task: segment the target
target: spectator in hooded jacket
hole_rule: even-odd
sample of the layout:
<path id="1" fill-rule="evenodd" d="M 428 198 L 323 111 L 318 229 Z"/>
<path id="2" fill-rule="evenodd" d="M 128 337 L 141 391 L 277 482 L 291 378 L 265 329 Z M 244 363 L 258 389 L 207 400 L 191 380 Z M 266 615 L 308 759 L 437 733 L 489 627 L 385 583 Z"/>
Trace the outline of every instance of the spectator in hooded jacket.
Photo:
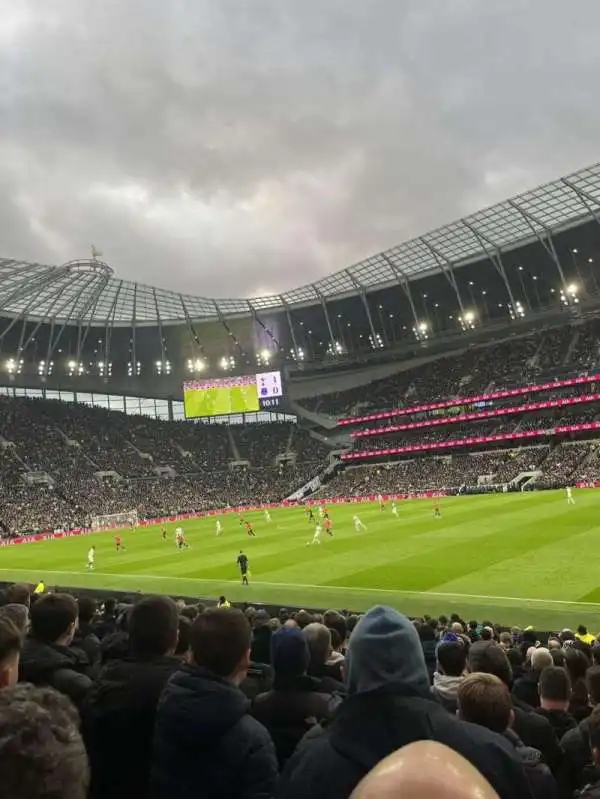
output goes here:
<path id="1" fill-rule="evenodd" d="M 0 690 L 16 683 L 18 678 L 19 661 L 22 644 L 22 635 L 18 629 L 9 618 L 0 616 Z"/>
<path id="2" fill-rule="evenodd" d="M 277 759 L 273 743 L 266 728 L 250 715 L 250 703 L 239 688 L 250 666 L 251 629 L 248 620 L 241 611 L 233 608 L 210 608 L 195 620 L 192 630 L 192 663 L 183 667 L 170 678 L 158 705 L 150 796 L 156 799 L 195 799 L 200 795 L 205 799 L 227 797 L 231 799 L 270 799 L 275 793 L 278 777 Z"/>
<path id="3" fill-rule="evenodd" d="M 322 691 L 320 681 L 307 675 L 309 660 L 308 646 L 302 632 L 297 628 L 288 628 L 284 627 L 273 634 L 271 641 L 271 663 L 274 670 L 274 683 L 272 689 L 255 697 L 252 710 L 253 716 L 267 728 L 274 742 L 280 767 L 287 761 L 306 732 L 319 722 L 330 719 L 339 700 L 331 694 Z"/>
<path id="4" fill-rule="evenodd" d="M 329 693 L 343 693 L 343 684 L 339 681 L 340 669 L 339 663 L 333 667 L 328 664 L 331 652 L 331 634 L 329 629 L 322 623 L 314 622 L 307 625 L 302 632 L 307 642 L 310 655 L 308 674 L 320 680 L 322 690 Z"/>
<path id="5" fill-rule="evenodd" d="M 563 667 L 549 666 L 542 671 L 539 681 L 540 705 L 536 712 L 549 720 L 559 742 L 568 731 L 576 727 L 577 723 L 573 717 L 568 711 L 571 693 L 571 683 L 568 673 Z"/>
<path id="6" fill-rule="evenodd" d="M 321 735 L 307 736 L 289 762 L 284 772 L 279 796 L 283 799 L 347 799 L 360 780 L 381 760 L 396 749 L 419 739 L 435 740 L 450 747 L 470 761 L 490 782 L 502 799 L 530 798 L 530 791 L 523 771 L 509 743 L 500 736 L 461 721 L 446 711 L 431 696 L 428 674 L 418 634 L 411 622 L 395 610 L 380 606 L 369 611 L 358 623 L 349 641 L 345 672 L 346 685 L 349 696 L 339 707 L 332 722 Z"/>
<path id="7" fill-rule="evenodd" d="M 174 655 L 178 640 L 178 617 L 175 603 L 169 597 L 149 597 L 142 600 L 131 610 L 128 621 L 129 635 L 129 653 L 125 658 L 111 660 L 102 670 L 82 710 L 82 728 L 90 758 L 92 799 L 133 799 L 146 796 L 151 766 L 153 734 L 158 701 L 162 691 L 169 678 L 181 665 Z"/>
<path id="8" fill-rule="evenodd" d="M 435 697 L 449 712 L 456 713 L 458 706 L 457 695 L 458 689 L 466 674 L 467 658 L 466 647 L 460 642 L 441 642 L 437 649 L 437 669 L 433 676 L 433 683 L 432 692 Z"/>
<path id="9" fill-rule="evenodd" d="M 67 695 L 77 705 L 81 705 L 92 686 L 92 681 L 88 675 L 89 663 L 84 653 L 71 647 L 78 620 L 78 605 L 74 598 L 67 594 L 56 593 L 43 595 L 32 605 L 30 617 L 30 632 L 24 643 L 21 655 L 19 670 L 19 680 L 41 686 L 50 686 Z"/>
<path id="10" fill-rule="evenodd" d="M 537 750 L 525 746 L 511 728 L 514 716 L 510 694 L 506 685 L 495 675 L 481 673 L 474 673 L 467 676 L 458 689 L 458 705 L 460 718 L 482 726 L 505 737 L 510 743 L 523 766 L 533 793 L 536 799 L 550 799 L 556 795 L 556 783 L 547 765 L 543 763 L 542 754 Z"/>
<path id="11" fill-rule="evenodd" d="M 73 646 L 82 650 L 86 655 L 90 664 L 92 667 L 99 663 L 100 657 L 100 641 L 93 627 L 93 623 L 95 619 L 97 610 L 97 604 L 94 598 L 87 596 L 81 596 L 78 602 L 78 626 L 73 639 Z"/>

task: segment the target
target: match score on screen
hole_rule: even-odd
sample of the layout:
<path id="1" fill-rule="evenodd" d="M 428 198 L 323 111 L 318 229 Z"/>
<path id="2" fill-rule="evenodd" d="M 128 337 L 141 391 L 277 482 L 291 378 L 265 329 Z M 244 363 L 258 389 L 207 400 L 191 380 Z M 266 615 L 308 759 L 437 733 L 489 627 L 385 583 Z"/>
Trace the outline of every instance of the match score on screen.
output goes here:
<path id="1" fill-rule="evenodd" d="M 196 418 L 245 413 L 276 409 L 281 406 L 283 398 L 283 389 L 281 373 L 277 371 L 248 375 L 214 379 L 184 381 L 183 388 L 185 418 Z"/>

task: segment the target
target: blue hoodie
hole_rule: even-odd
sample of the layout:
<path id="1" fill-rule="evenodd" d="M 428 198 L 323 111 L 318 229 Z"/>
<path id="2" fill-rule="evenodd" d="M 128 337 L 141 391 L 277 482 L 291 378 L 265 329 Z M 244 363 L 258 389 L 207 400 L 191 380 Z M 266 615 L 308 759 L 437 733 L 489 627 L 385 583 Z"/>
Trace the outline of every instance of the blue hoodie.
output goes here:
<path id="1" fill-rule="evenodd" d="M 402 685 L 406 693 L 427 698 L 430 694 L 430 682 L 421 644 L 417 631 L 411 621 L 395 610 L 384 606 L 376 606 L 360 619 L 350 638 L 345 667 L 345 683 L 349 694 L 366 693 L 391 684 Z"/>

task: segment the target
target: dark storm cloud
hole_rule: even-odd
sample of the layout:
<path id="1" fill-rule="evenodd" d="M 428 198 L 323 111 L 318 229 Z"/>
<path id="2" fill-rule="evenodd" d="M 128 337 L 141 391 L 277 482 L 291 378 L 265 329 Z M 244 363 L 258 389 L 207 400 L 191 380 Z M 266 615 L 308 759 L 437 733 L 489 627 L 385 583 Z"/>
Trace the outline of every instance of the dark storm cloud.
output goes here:
<path id="1" fill-rule="evenodd" d="M 197 294 L 236 296 L 276 291 L 304 283 L 437 225 L 598 159 L 600 111 L 595 92 L 600 65 L 596 37 L 600 24 L 600 4 L 593 0 L 395 0 L 143 0 L 44 0 L 0 0 L 0 252 L 9 257 L 58 263 L 87 253 L 94 242 L 120 275 Z"/>

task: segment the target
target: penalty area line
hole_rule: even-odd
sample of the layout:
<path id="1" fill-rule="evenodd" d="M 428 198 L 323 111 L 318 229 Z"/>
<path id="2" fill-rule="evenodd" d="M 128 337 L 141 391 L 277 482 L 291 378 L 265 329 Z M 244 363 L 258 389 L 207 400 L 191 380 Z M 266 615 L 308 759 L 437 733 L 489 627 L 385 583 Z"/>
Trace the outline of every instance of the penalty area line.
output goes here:
<path id="1" fill-rule="evenodd" d="M 298 589 L 380 594 L 394 594 L 408 597 L 456 599 L 461 600 L 482 600 L 518 603 L 538 603 L 542 605 L 561 605 L 585 607 L 591 608 L 600 607 L 600 603 L 583 601 L 486 595 L 466 594 L 449 592 L 415 591 L 389 588 L 389 589 L 369 587 L 288 583 L 263 581 L 252 581 L 251 587 Z M 218 585 L 228 584 L 237 585 L 239 580 L 222 580 L 198 577 L 184 577 L 138 573 L 134 574 L 95 571 L 44 571 L 45 576 L 85 576 L 96 575 L 100 577 L 117 578 L 122 578 L 128 581 L 143 580 L 159 580 L 168 581 L 206 583 Z M 26 569 L 14 569 L 0 568 L 0 574 L 30 574 L 34 570 Z"/>

